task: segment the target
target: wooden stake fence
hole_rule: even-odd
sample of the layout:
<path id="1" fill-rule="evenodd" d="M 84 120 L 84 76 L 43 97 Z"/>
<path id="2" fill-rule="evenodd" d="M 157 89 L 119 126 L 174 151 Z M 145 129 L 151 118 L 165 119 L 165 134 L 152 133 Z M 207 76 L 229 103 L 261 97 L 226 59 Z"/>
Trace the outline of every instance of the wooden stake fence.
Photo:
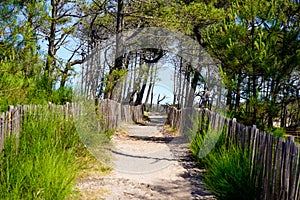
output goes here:
<path id="1" fill-rule="evenodd" d="M 27 113 L 32 113 L 36 116 L 37 120 L 46 117 L 54 117 L 53 113 L 61 113 L 65 119 L 69 120 L 72 116 L 77 115 L 81 115 L 83 111 L 82 104 L 72 103 L 68 103 L 64 105 L 57 105 L 49 104 L 48 106 L 34 105 L 30 105 L 10 106 L 7 112 L 2 113 L 0 116 L 0 150 L 3 150 L 4 146 L 4 139 L 13 134 L 18 138 L 21 128 L 22 122 Z M 108 130 L 111 129 L 118 129 L 122 122 L 128 122 L 132 121 L 137 122 L 141 122 L 143 119 L 143 111 L 142 106 L 134 106 L 122 105 L 114 101 L 108 100 L 103 100 L 99 105 L 99 113 L 104 121 L 104 129 Z M 48 115 L 52 116 L 43 116 L 41 110 L 49 110 Z"/>
<path id="2" fill-rule="evenodd" d="M 174 107 L 170 107 L 168 115 L 168 123 L 184 134 L 182 131 L 186 131 L 186 121 L 196 114 L 198 117 L 205 116 L 210 120 L 210 126 L 218 126 L 218 122 L 223 120 L 226 127 L 225 135 L 227 140 L 234 144 L 239 144 L 244 151 L 249 151 L 251 160 L 252 171 L 258 189 L 259 199 L 270 200 L 278 200 L 276 199 L 289 200 L 300 199 L 300 189 L 299 187 L 300 181 L 299 144 L 294 143 L 294 137 L 289 137 L 285 140 L 284 138 L 279 138 L 258 129 L 254 126 L 245 126 L 237 122 L 236 119 L 229 119 L 221 116 L 208 110 L 184 110 L 178 110 Z"/>

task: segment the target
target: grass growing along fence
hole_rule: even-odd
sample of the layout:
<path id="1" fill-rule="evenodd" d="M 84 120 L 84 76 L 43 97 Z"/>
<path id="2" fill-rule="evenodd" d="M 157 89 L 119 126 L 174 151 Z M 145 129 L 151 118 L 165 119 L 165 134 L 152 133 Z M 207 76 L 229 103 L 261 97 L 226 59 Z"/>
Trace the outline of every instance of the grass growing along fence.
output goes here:
<path id="1" fill-rule="evenodd" d="M 75 183 L 76 174 L 81 167 L 77 161 L 76 157 L 82 147 L 77 134 L 73 123 L 62 118 L 60 114 L 44 111 L 37 113 L 42 116 L 53 116 L 51 117 L 42 117 L 37 120 L 36 113 L 26 114 L 22 123 L 21 129 L 18 138 L 14 133 L 7 137 L 4 143 L 4 148 L 0 156 L 0 199 L 64 199 L 72 193 L 72 189 Z"/>
<path id="2" fill-rule="evenodd" d="M 228 149 L 223 147 L 213 152 L 206 157 L 204 161 L 207 169 L 204 179 L 204 184 L 221 200 L 251 200 L 256 199 L 257 195 L 256 193 L 255 180 L 254 176 L 252 176 L 249 153 L 244 151 L 238 147 L 232 146 Z"/>
<path id="3" fill-rule="evenodd" d="M 190 144 L 190 149 L 195 159 L 199 165 L 207 169 L 204 179 L 204 183 L 220 200 L 250 200 L 256 198 L 255 180 L 251 173 L 251 169 L 249 152 L 241 150 L 240 146 L 236 146 L 226 142 L 225 133 L 227 129 L 226 125 L 218 130 L 214 130 L 212 121 L 208 115 L 201 115 L 201 117 L 197 116 L 191 116 L 193 126 L 188 133 Z M 201 151 L 205 150 L 203 147 L 205 139 L 208 139 L 208 133 L 213 137 L 219 136 L 218 139 L 210 153 L 204 158 L 201 157 Z M 220 131 L 220 133 L 216 133 L 216 131 Z"/>
<path id="4" fill-rule="evenodd" d="M 89 170 L 91 162 L 95 163 L 95 159 L 91 156 L 100 155 L 102 159 L 107 159 L 99 147 L 99 142 L 94 151 L 88 151 L 85 144 L 81 141 L 94 143 L 101 140 L 100 145 L 108 142 L 109 137 L 112 132 L 107 132 L 101 135 L 93 133 L 87 133 L 91 135 L 78 134 L 78 124 L 72 120 L 74 116 L 81 116 L 80 118 L 85 125 L 81 127 L 82 130 L 89 129 L 91 125 L 97 129 L 97 122 L 86 120 L 91 118 L 84 118 L 90 114 L 84 112 L 81 106 L 73 103 L 62 106 L 56 106 L 51 104 L 47 106 L 39 106 L 35 105 L 25 106 L 9 107 L 9 111 L 0 115 L 0 199 L 65 199 L 73 193 L 72 197 L 78 197 L 77 191 L 73 191 L 76 177 L 80 170 L 80 176 Z M 116 102 L 106 100 L 100 107 L 101 113 L 106 113 L 101 120 L 105 130 L 111 130 L 118 127 L 121 121 L 138 121 L 143 119 L 142 110 L 140 106 L 133 107 L 127 106 L 121 106 Z M 108 166 L 99 166 L 97 170 L 104 171 L 110 170 Z M 117 112 L 117 117 L 111 117 L 110 115 Z M 93 163 L 91 168 L 96 168 Z M 95 112 L 94 108 L 91 112 Z"/>
<path id="5" fill-rule="evenodd" d="M 269 134 L 256 128 L 256 126 L 247 126 L 237 123 L 236 119 L 229 119 L 221 116 L 208 110 L 201 110 L 201 109 L 191 114 L 201 115 L 203 114 L 208 117 L 211 125 L 214 126 L 218 123 L 211 123 L 214 121 L 220 121 L 220 118 L 225 121 L 226 131 L 223 130 L 225 138 L 225 142 L 227 149 L 232 148 L 232 145 L 237 146 L 244 152 L 248 152 L 249 154 L 251 170 L 251 178 L 254 178 L 257 197 L 257 199 L 300 199 L 300 165 L 299 144 L 294 142 L 294 137 L 289 137 L 286 139 L 277 136 L 273 134 Z M 186 121 L 191 113 L 183 110 L 178 110 L 175 108 L 171 108 L 167 119 L 171 126 L 175 127 L 180 131 L 185 130 Z M 201 137 L 197 137 L 197 140 L 201 142 Z"/>

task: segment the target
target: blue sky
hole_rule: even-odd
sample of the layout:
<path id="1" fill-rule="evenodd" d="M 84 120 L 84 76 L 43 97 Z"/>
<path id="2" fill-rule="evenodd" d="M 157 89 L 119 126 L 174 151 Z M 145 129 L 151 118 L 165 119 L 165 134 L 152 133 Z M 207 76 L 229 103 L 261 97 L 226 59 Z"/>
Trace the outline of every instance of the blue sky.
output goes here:
<path id="1" fill-rule="evenodd" d="M 162 98 L 164 95 L 167 98 L 160 103 L 163 104 L 167 103 L 172 104 L 173 102 L 173 95 L 174 85 L 173 81 L 174 71 L 174 67 L 167 64 L 157 70 L 159 71 L 157 72 L 158 78 L 158 80 L 154 88 L 154 103 L 156 103 L 158 95 L 160 94 L 160 98 Z"/>

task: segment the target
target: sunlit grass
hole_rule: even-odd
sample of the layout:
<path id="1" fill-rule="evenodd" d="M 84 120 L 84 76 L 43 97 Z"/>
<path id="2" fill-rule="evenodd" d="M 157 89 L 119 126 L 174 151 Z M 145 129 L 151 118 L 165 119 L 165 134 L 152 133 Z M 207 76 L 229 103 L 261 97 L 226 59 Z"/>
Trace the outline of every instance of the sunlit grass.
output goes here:
<path id="1" fill-rule="evenodd" d="M 26 115 L 23 120 L 22 129 L 18 138 L 14 138 L 13 134 L 5 140 L 5 148 L 0 154 L 0 199 L 14 200 L 25 199 L 47 199 L 51 200 L 56 199 L 76 199 L 76 192 L 74 189 L 78 179 L 93 174 L 102 175 L 110 171 L 109 167 L 103 165 L 92 156 L 81 142 L 76 130 L 75 126 L 72 120 L 67 121 L 62 117 L 61 113 L 49 113 L 49 111 L 43 109 L 38 112 Z"/>

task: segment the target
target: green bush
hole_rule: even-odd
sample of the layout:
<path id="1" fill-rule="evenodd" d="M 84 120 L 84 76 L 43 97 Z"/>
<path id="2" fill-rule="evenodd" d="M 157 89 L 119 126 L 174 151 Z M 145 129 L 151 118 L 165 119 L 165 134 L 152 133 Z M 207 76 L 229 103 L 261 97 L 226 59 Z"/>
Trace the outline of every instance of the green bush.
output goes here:
<path id="1" fill-rule="evenodd" d="M 46 112 L 37 112 L 47 117 L 39 117 L 39 121 L 35 115 L 29 115 L 25 118 L 19 138 L 10 137 L 5 140 L 5 146 L 4 150 L 0 155 L 0 199 L 59 199 L 66 199 L 72 193 L 72 189 L 75 183 L 76 174 L 80 168 L 76 159 L 76 154 L 80 146 L 79 142 L 79 138 L 75 131 L 74 126 L 71 122 L 65 120 L 58 114 L 53 115 Z"/>
<path id="2" fill-rule="evenodd" d="M 72 88 L 67 86 L 56 89 L 54 87 L 57 82 L 44 75 L 42 69 L 43 63 L 41 62 L 30 64 L 31 73 L 22 71 L 21 69 L 24 69 L 19 59 L 7 58 L 0 61 L 0 112 L 6 112 L 9 105 L 17 105 L 36 104 L 43 105 L 47 104 L 51 102 L 55 104 L 65 104 L 66 101 L 71 102 L 73 93 Z M 26 68 L 28 67 L 26 64 Z"/>
<path id="3" fill-rule="evenodd" d="M 273 128 L 272 130 L 268 130 L 267 132 L 272 132 L 270 133 L 278 137 L 282 137 L 286 134 L 286 130 L 283 128 Z"/>
<path id="4" fill-rule="evenodd" d="M 251 174 L 250 158 L 249 158 L 248 154 L 243 152 L 240 148 L 230 147 L 230 149 L 221 148 L 218 153 L 217 150 L 211 154 L 205 159 L 205 163 L 207 168 L 207 172 L 205 176 L 204 181 L 205 185 L 220 199 L 225 200 L 246 200 L 255 199 L 256 193 L 255 186 L 255 182 Z"/>

